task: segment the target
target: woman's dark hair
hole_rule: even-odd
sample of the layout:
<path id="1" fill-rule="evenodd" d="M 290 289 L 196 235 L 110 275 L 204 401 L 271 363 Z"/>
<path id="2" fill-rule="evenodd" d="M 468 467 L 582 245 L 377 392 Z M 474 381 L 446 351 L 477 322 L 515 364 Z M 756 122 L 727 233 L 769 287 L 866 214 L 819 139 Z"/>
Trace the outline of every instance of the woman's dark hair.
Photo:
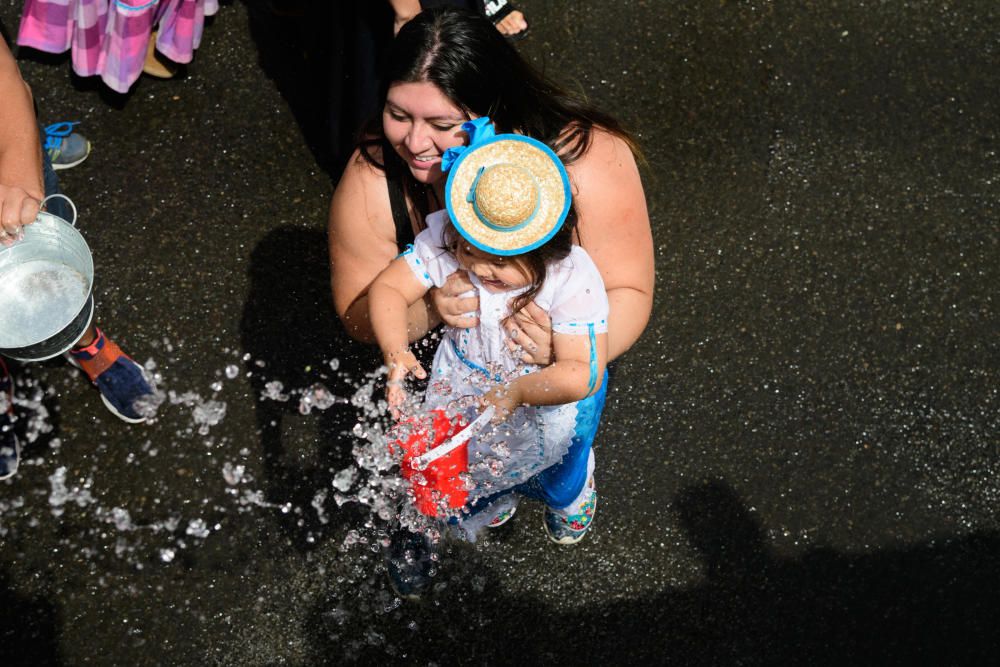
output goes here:
<path id="1" fill-rule="evenodd" d="M 457 106 L 468 114 L 491 117 L 498 133 L 516 132 L 535 138 L 549 145 L 567 165 L 587 152 L 595 125 L 620 137 L 637 153 L 636 143 L 615 119 L 565 91 L 539 74 L 526 62 L 489 21 L 472 12 L 451 7 L 426 10 L 404 25 L 394 40 L 384 72 L 379 109 L 364 132 L 367 138 L 360 142 L 361 154 L 373 165 L 402 176 L 411 200 L 422 216 L 426 216 L 426 196 L 419 184 L 409 177 L 404 163 L 386 143 L 382 121 L 382 111 L 391 83 L 431 82 Z M 381 151 L 382 164 L 376 159 L 374 151 Z"/>
<path id="2" fill-rule="evenodd" d="M 511 317 L 530 303 L 542 287 L 546 277 L 548 264 L 562 260 L 570 254 L 573 246 L 572 240 L 577 221 L 575 210 L 571 205 L 566 218 L 559 230 L 544 244 L 526 253 L 509 257 L 518 263 L 518 267 L 530 282 L 530 288 L 513 299 L 511 305 Z M 445 250 L 457 255 L 457 244 L 464 241 L 450 220 L 444 231 Z"/>

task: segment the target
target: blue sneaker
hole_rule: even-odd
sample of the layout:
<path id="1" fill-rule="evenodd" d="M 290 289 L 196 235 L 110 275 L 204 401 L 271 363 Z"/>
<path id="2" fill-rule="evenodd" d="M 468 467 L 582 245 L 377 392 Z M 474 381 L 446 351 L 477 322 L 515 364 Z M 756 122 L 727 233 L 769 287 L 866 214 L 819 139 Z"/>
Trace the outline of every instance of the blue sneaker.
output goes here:
<path id="1" fill-rule="evenodd" d="M 399 597 L 413 600 L 417 599 L 431 587 L 433 563 L 431 556 L 433 549 L 424 535 L 403 530 L 393 535 L 385 555 L 386 566 L 391 586 Z"/>
<path id="2" fill-rule="evenodd" d="M 96 339 L 85 348 L 73 348 L 67 355 L 68 360 L 74 365 L 83 370 L 100 391 L 102 400 L 108 409 L 119 418 L 129 423 L 145 422 L 148 417 L 137 409 L 137 402 L 146 397 L 152 396 L 154 392 L 145 377 L 144 369 L 127 355 L 99 329 L 96 329 Z"/>
<path id="3" fill-rule="evenodd" d="M 45 135 L 45 141 L 43 146 L 47 153 L 54 170 L 62 170 L 77 166 L 87 158 L 91 151 L 91 144 L 85 137 L 72 131 L 77 122 L 60 122 L 48 126 L 44 129 Z"/>
<path id="4" fill-rule="evenodd" d="M 546 507 L 544 523 L 547 534 L 552 541 L 559 544 L 568 545 L 577 543 L 585 536 L 592 524 L 597 502 L 597 496 L 593 476 L 587 482 L 587 492 L 582 501 L 576 508 L 577 512 L 567 516 Z"/>
<path id="5" fill-rule="evenodd" d="M 13 424 L 13 390 L 12 383 L 3 360 L 0 358 L 0 481 L 11 477 L 17 472 L 20 454 L 20 444 L 15 434 Z"/>

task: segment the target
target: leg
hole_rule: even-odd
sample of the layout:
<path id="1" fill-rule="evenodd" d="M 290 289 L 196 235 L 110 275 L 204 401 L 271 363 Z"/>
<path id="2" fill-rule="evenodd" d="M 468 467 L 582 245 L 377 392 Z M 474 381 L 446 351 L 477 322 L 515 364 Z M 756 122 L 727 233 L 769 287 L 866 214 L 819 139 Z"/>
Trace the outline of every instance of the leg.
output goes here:
<path id="1" fill-rule="evenodd" d="M 587 465 L 588 481 L 575 499 L 569 504 L 563 507 L 547 507 L 545 515 L 545 528 L 551 540 L 559 544 L 574 544 L 583 538 L 590 527 L 596 510 L 597 497 L 593 473 L 595 465 L 594 453 L 591 448 Z"/>
<path id="2" fill-rule="evenodd" d="M 13 382 L 8 373 L 7 368 L 2 358 L 0 358 L 0 480 L 8 479 L 16 473 L 19 466 L 20 444 L 14 431 L 13 396 Z"/>
<path id="3" fill-rule="evenodd" d="M 101 393 L 102 400 L 111 412 L 128 423 L 144 422 L 155 409 L 155 402 L 150 408 L 143 401 L 154 397 L 154 392 L 144 377 L 142 368 L 122 352 L 120 348 L 100 331 L 95 324 L 91 324 L 67 355 L 69 361 L 85 372 Z M 62 193 L 47 151 L 43 151 L 43 172 L 46 196 Z M 71 217 L 68 205 L 61 197 L 46 203 L 50 212 L 66 220 Z"/>
<path id="4" fill-rule="evenodd" d="M 74 348 L 67 355 L 68 360 L 83 371 L 100 391 L 102 400 L 109 411 L 127 423 L 138 423 L 146 421 L 155 411 L 158 406 L 154 391 L 146 379 L 142 367 L 129 357 L 96 326 L 91 325 Z"/>
<path id="5" fill-rule="evenodd" d="M 583 538 L 590 527 L 596 508 L 597 495 L 594 484 L 594 472 L 595 462 L 593 446 L 604 405 L 609 378 L 606 372 L 601 390 L 594 395 L 578 403 L 579 410 L 576 431 L 569 451 L 563 461 L 539 474 L 529 482 L 535 495 L 546 503 L 545 527 L 550 539 L 561 544 L 572 544 Z"/>

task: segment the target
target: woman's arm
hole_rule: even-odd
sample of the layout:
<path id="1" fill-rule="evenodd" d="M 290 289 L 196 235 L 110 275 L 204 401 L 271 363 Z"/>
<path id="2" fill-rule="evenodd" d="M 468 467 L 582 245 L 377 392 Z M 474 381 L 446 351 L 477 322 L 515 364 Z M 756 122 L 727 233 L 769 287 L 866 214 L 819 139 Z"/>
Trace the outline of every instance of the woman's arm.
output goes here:
<path id="1" fill-rule="evenodd" d="M 652 308 L 655 272 L 651 229 L 643 188 L 634 156 L 626 143 L 614 135 L 602 130 L 594 130 L 589 150 L 578 160 L 568 167 L 573 188 L 574 203 L 579 217 L 578 230 L 581 245 L 586 249 L 599 269 L 607 291 L 610 307 L 608 341 L 608 359 L 613 360 L 628 350 L 638 339 L 647 325 Z"/>
<path id="2" fill-rule="evenodd" d="M 332 290 L 335 309 L 350 336 L 361 342 L 377 343 L 370 321 L 368 298 L 369 287 L 379 273 L 389 265 L 398 253 L 393 222 L 384 173 L 372 166 L 355 150 L 332 197 L 329 217 L 328 236 Z M 436 318 L 425 300 L 421 299 L 408 308 L 407 315 L 411 340 L 416 340 L 436 325 Z"/>
<path id="3" fill-rule="evenodd" d="M 608 358 L 607 351 L 608 335 L 604 334 L 595 335 L 596 368 L 591 368 L 591 345 L 589 336 L 557 334 L 553 335 L 555 362 L 536 372 L 520 376 L 507 384 L 496 387 L 484 396 L 484 402 L 494 405 L 498 409 L 494 421 L 502 421 L 508 413 L 523 405 L 557 405 L 578 401 L 597 391 L 601 386 Z"/>
<path id="4" fill-rule="evenodd" d="M 21 77 L 15 61 L 4 40 L 0 38 L 0 124 L 0 229 L 10 236 L 16 236 L 21 226 L 31 223 L 37 215 L 40 201 L 44 195 L 42 175 L 41 149 L 30 90 Z"/>

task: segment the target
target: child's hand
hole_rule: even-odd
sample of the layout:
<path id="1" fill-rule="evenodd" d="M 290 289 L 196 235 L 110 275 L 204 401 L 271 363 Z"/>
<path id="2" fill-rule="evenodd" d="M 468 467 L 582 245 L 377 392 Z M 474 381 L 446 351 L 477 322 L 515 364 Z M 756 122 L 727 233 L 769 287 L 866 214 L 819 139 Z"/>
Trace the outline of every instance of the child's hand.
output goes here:
<path id="1" fill-rule="evenodd" d="M 419 379 L 424 379 L 428 376 L 422 366 L 409 349 L 387 355 L 384 362 L 388 368 L 387 386 L 386 397 L 394 416 L 398 418 L 398 408 L 406 400 L 406 393 L 404 387 L 404 379 L 410 374 Z"/>
<path id="2" fill-rule="evenodd" d="M 497 385 L 481 398 L 481 403 L 484 407 L 489 405 L 493 405 L 495 409 L 495 413 L 491 421 L 494 424 L 498 424 L 506 420 L 515 409 L 521 405 L 521 397 L 516 385 L 517 384 Z"/>

